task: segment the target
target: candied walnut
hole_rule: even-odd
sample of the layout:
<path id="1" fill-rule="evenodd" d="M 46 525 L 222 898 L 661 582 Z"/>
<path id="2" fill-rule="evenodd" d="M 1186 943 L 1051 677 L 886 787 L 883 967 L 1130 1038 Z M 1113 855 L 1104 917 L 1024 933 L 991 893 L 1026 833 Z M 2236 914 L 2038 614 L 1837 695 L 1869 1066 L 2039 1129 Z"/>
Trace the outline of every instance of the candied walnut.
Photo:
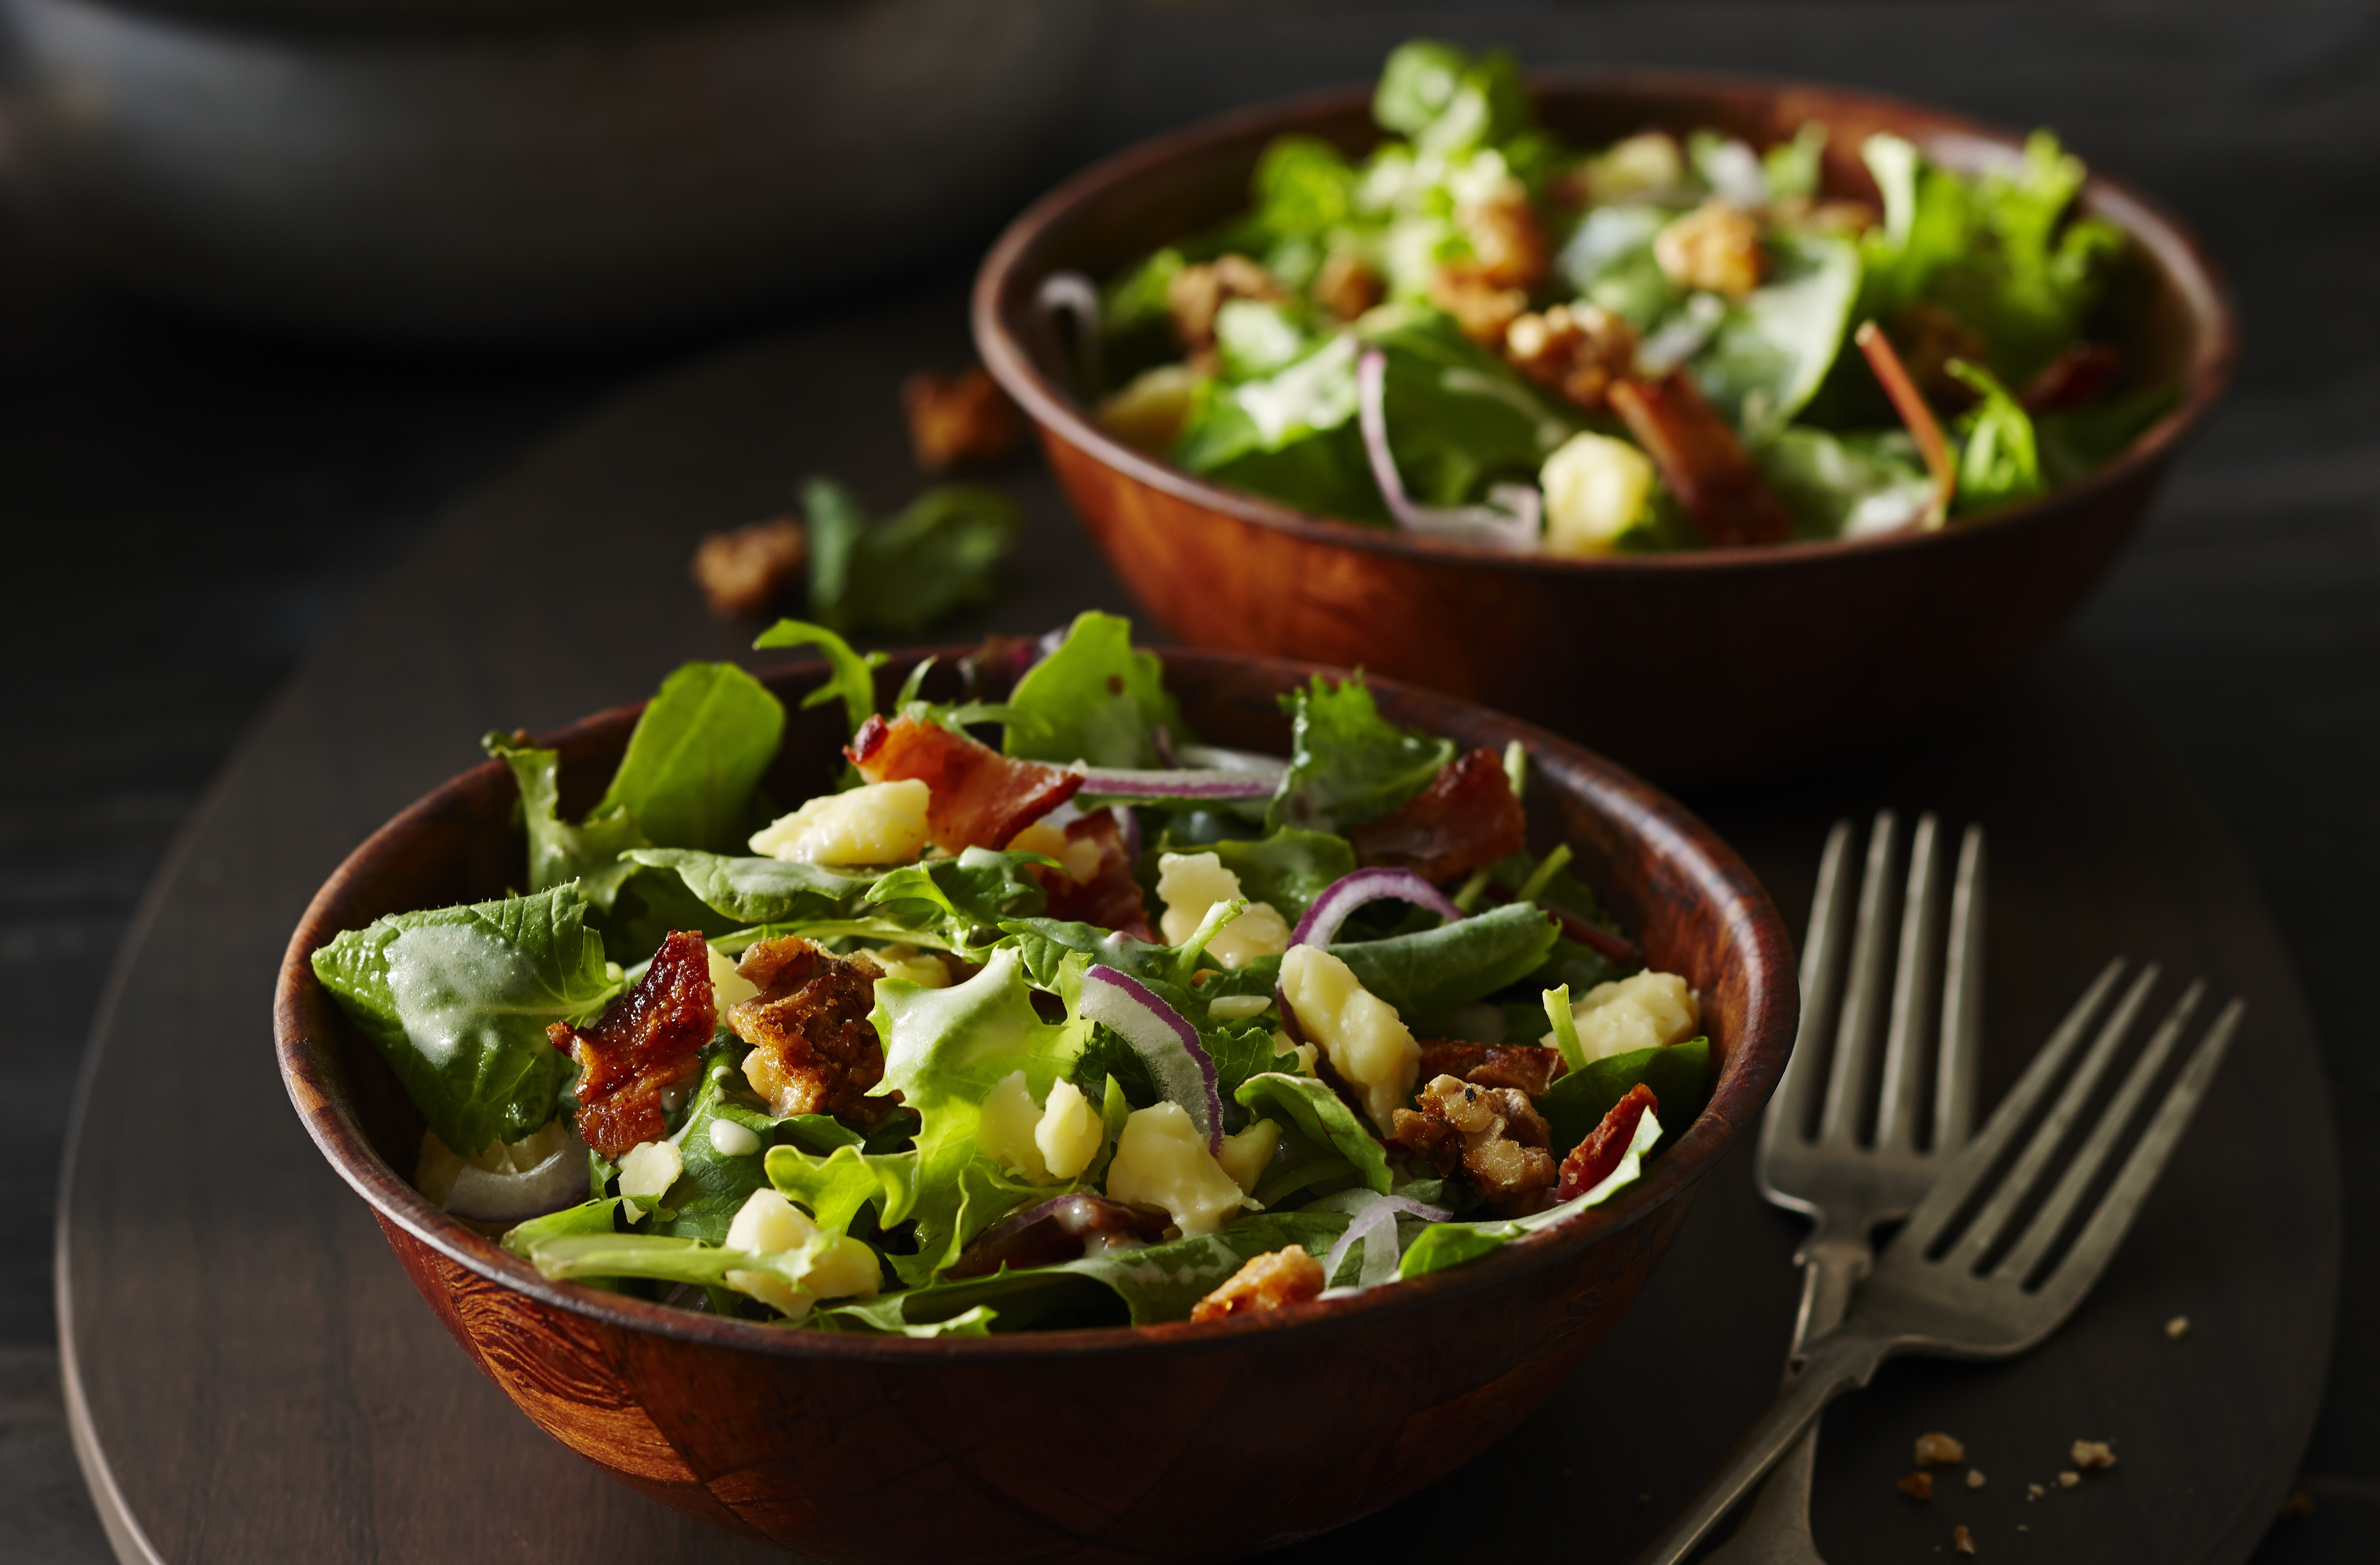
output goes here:
<path id="1" fill-rule="evenodd" d="M 2075 1469 L 2085 1472 L 2108 1469 L 2116 1465 L 2117 1459 L 2109 1444 L 2103 1441 L 2076 1440 L 2071 1445 L 2070 1455 Z"/>
<path id="2" fill-rule="evenodd" d="M 1277 1311 L 1318 1298 L 1328 1284 L 1320 1264 L 1300 1245 L 1290 1245 L 1281 1250 L 1255 1256 L 1195 1306 L 1189 1319 L 1198 1322 Z"/>
<path id="3" fill-rule="evenodd" d="M 758 613 L 773 601 L 808 558 L 808 537 L 802 522 L 793 517 L 780 517 L 703 537 L 692 562 L 691 572 L 712 613 L 723 619 Z"/>
<path id="4" fill-rule="evenodd" d="M 1014 446 L 1020 430 L 1016 409 L 988 372 L 978 365 L 948 380 L 928 370 L 908 376 L 899 393 L 917 460 L 927 472 L 938 473 L 962 461 L 991 461 L 1006 455 Z"/>
<path id="5" fill-rule="evenodd" d="M 1212 346 L 1217 315 L 1223 304 L 1237 297 L 1273 304 L 1289 298 L 1289 290 L 1260 264 L 1239 254 L 1225 254 L 1213 261 L 1185 265 L 1170 280 L 1167 289 L 1167 306 L 1178 342 L 1194 353 Z"/>
<path id="6" fill-rule="evenodd" d="M 1543 1208 L 1558 1177 L 1547 1124 L 1522 1090 L 1477 1086 L 1448 1074 L 1430 1080 L 1417 1094 L 1418 1110 L 1396 1110 L 1392 1119 L 1392 1137 L 1450 1174 L 1457 1160 L 1500 1215 L 1521 1216 Z"/>
<path id="7" fill-rule="evenodd" d="M 1524 188 L 1516 180 L 1505 179 L 1487 199 L 1462 206 L 1456 213 L 1456 224 L 1471 245 L 1473 253 L 1467 268 L 1482 284 L 1501 288 L 1533 289 L 1547 277 L 1549 253 L 1544 232 Z"/>
<path id="8" fill-rule="evenodd" d="M 927 782 L 931 797 L 926 820 L 934 844 L 954 855 L 968 846 L 998 848 L 1080 789 L 1083 773 L 1040 763 L 1011 758 L 979 742 L 931 722 L 903 716 L 888 723 L 880 714 L 862 726 L 845 753 L 868 782 L 878 782 L 914 779 Z"/>
<path id="9" fill-rule="evenodd" d="M 1902 1492 L 1918 1500 L 1926 1501 L 1931 1499 L 1933 1492 L 1933 1475 L 1929 1473 L 1921 1471 L 1910 1474 L 1899 1480 L 1897 1486 Z"/>
<path id="10" fill-rule="evenodd" d="M 1420 1078 L 1432 1080 L 1440 1075 L 1455 1075 L 1474 1086 L 1515 1088 L 1534 1099 L 1542 1097 L 1552 1082 L 1565 1074 L 1567 1066 L 1557 1049 L 1527 1045 L 1488 1045 L 1454 1040 L 1435 1040 L 1423 1043 L 1419 1069 Z"/>
<path id="11" fill-rule="evenodd" d="M 1666 224 L 1655 237 L 1654 257 L 1661 271 L 1678 286 L 1717 293 L 1732 299 L 1742 299 L 1760 284 L 1766 263 L 1758 223 L 1750 214 L 1714 200 Z"/>
<path id="12" fill-rule="evenodd" d="M 1381 278 L 1361 257 L 1350 251 L 1332 251 L 1320 267 L 1310 290 L 1316 303 L 1343 321 L 1353 321 L 1380 302 L 1385 291 Z"/>
<path id="13" fill-rule="evenodd" d="M 746 1078 L 778 1117 L 825 1112 L 868 1124 L 883 1119 L 898 1099 L 866 1096 L 882 1078 L 884 1066 L 880 1037 L 868 1021 L 880 967 L 866 954 L 840 958 L 796 936 L 760 940 L 745 952 L 736 973 L 761 992 L 729 1008 L 725 1018 L 732 1032 L 753 1047 L 743 1066 Z"/>
<path id="14" fill-rule="evenodd" d="M 1609 1110 L 1602 1121 L 1561 1161 L 1556 1198 L 1565 1202 L 1595 1189 L 1613 1173 L 1623 1160 L 1645 1112 L 1658 1112 L 1658 1099 L 1651 1090 L 1640 1081 Z"/>
<path id="15" fill-rule="evenodd" d="M 1525 313 L 1516 318 L 1508 328 L 1503 346 L 1505 358 L 1530 379 L 1551 389 L 1573 404 L 1589 411 L 1603 406 L 1610 385 L 1632 371 L 1637 346 L 1637 334 L 1625 319 L 1594 305 L 1556 305 L 1543 313 Z"/>
<path id="16" fill-rule="evenodd" d="M 1501 859 L 1525 847 L 1525 817 L 1499 756 L 1482 747 L 1468 752 L 1439 771 L 1429 786 L 1389 814 L 1354 827 L 1348 834 L 1360 864 L 1411 869 L 1431 882 L 1444 881 Z"/>
<path id="17" fill-rule="evenodd" d="M 942 1275 L 948 1280 L 990 1275 L 1005 1267 L 1021 1269 L 1080 1259 L 1096 1245 L 1104 1250 L 1133 1248 L 1159 1242 L 1174 1220 L 1165 1207 L 1118 1201 L 1089 1193 L 1075 1193 L 1012 1215 L 975 1239 Z"/>
<path id="18" fill-rule="evenodd" d="M 2076 407 L 2091 401 L 2110 386 L 2123 369 L 2122 352 L 2109 344 L 2082 343 L 2069 347 L 2044 368 L 2020 393 L 2020 401 L 2030 410 L 2037 412 Z"/>
<path id="19" fill-rule="evenodd" d="M 668 935 L 638 985 L 612 1002 L 593 1026 L 581 1030 L 559 1021 L 547 1029 L 554 1047 L 569 1052 L 581 1068 L 577 1122 L 581 1138 L 607 1158 L 617 1159 L 643 1142 L 658 1140 L 667 1134 L 663 1093 L 696 1074 L 700 1052 L 711 1040 L 716 1017 L 707 944 L 699 931 L 680 931 Z"/>
<path id="20" fill-rule="evenodd" d="M 1780 542 L 1791 533 L 1792 518 L 1779 502 L 1733 431 L 1703 397 L 1688 371 L 1681 368 L 1658 380 L 1621 380 L 1609 388 L 1609 400 L 1637 442 L 1654 460 L 1667 484 L 1708 542 L 1721 546 Z"/>
<path id="21" fill-rule="evenodd" d="M 1468 262 L 1459 262 L 1440 267 L 1430 278 L 1429 301 L 1453 318 L 1459 329 L 1473 341 L 1490 347 L 1501 344 L 1511 325 L 1527 308 L 1527 294 L 1522 289 L 1496 285 L 1480 276 Z"/>
<path id="22" fill-rule="evenodd" d="M 1953 1525 L 1952 1548 L 1954 1552 L 1962 1555 L 1973 1556 L 1977 1552 L 1975 1544 L 1969 1528 L 1964 1523 Z"/>
<path id="23" fill-rule="evenodd" d="M 1961 1462 L 1964 1457 L 1963 1442 L 1945 1433 L 1935 1432 L 1919 1435 L 1914 1442 L 1914 1464 L 1920 1468 Z"/>
<path id="24" fill-rule="evenodd" d="M 1043 886 L 1047 899 L 1046 916 L 1054 919 L 1089 923 L 1156 944 L 1158 938 L 1149 924 L 1143 892 L 1135 877 L 1134 861 L 1113 812 L 1101 810 L 1068 822 L 1063 834 L 1069 848 L 1064 859 L 1073 867 L 1084 844 L 1096 853 L 1095 866 L 1086 877 L 1034 866 L 1027 869 Z"/>

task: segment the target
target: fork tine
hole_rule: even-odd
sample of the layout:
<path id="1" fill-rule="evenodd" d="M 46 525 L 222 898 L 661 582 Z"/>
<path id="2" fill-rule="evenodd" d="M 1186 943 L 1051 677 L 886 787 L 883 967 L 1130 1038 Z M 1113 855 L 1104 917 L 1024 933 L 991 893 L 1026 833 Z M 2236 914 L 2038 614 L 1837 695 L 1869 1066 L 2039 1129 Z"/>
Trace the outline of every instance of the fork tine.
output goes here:
<path id="1" fill-rule="evenodd" d="M 2113 1098 L 2101 1114 L 2086 1142 L 2016 1244 L 1995 1268 L 1993 1275 L 2021 1284 L 2034 1270 L 2065 1228 L 2071 1214 L 2163 1069 L 2204 991 L 2204 982 L 2193 982 L 2156 1029 Z"/>
<path id="2" fill-rule="evenodd" d="M 2045 1281 L 2039 1296 L 2053 1321 L 2058 1320 L 2097 1280 L 2131 1224 L 2210 1085 L 2244 1013 L 2244 1002 L 2235 998 L 2221 1013 L 2190 1059 L 2121 1170 L 2071 1248 Z"/>
<path id="3" fill-rule="evenodd" d="M 1944 981 L 1936 1084 L 1935 1125 L 1932 1150 L 1937 1154 L 1953 1153 L 1965 1144 L 1972 1131 L 1977 1065 L 1980 1054 L 1985 911 L 1985 838 L 1981 826 L 1970 825 L 1964 835 L 1952 892 L 1947 975 Z"/>
<path id="4" fill-rule="evenodd" d="M 1874 1051 L 1877 1004 L 1882 983 L 1885 911 L 1897 827 L 1891 811 L 1878 811 L 1871 830 L 1848 977 L 1845 987 L 1819 1136 L 1821 1145 L 1856 1146 L 1869 1060 Z"/>
<path id="5" fill-rule="evenodd" d="M 2058 1078 L 2068 1058 L 2091 1025 L 2125 966 L 2119 956 L 2107 964 L 2081 997 L 1982 1129 L 1936 1179 L 1915 1208 L 1893 1246 L 1929 1247 L 1973 1194 L 2040 1100 Z"/>
<path id="6" fill-rule="evenodd" d="M 2065 1141 L 2137 1017 L 2160 973 L 2157 964 L 2145 964 L 2101 1027 L 2085 1056 L 2006 1176 L 2000 1182 L 1947 1259 L 1948 1264 L 1972 1270 L 2002 1235 L 2014 1211 L 2035 1185 L 2049 1159 Z"/>
<path id="7" fill-rule="evenodd" d="M 1819 1086 L 1823 1041 L 1834 1021 L 1842 949 L 1851 905 L 1844 881 L 1852 824 L 1848 819 L 1835 823 L 1822 855 L 1801 964 L 1802 1016 L 1796 1041 L 1779 1086 L 1769 1101 L 1762 1141 L 1764 1146 L 1784 1134 L 1797 1141 L 1803 1138 Z"/>
<path id="8" fill-rule="evenodd" d="M 1921 816 L 1912 835 L 1883 1067 L 1883 1078 L 1875 1145 L 1878 1149 L 1914 1150 L 1920 1107 L 1919 1034 L 1925 1026 L 1925 998 L 1933 992 L 1941 965 L 1940 918 L 1934 893 L 1937 867 L 1937 819 L 1930 812 Z"/>

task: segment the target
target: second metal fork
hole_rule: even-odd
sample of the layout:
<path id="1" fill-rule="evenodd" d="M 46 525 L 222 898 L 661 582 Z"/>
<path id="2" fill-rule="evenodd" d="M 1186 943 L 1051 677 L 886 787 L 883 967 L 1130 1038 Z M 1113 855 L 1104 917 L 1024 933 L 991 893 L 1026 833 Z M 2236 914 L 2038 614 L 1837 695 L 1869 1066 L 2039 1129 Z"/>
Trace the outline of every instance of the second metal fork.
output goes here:
<path id="1" fill-rule="evenodd" d="M 1767 1200 L 1812 1218 L 1814 1229 L 1795 1256 L 1805 1275 L 1792 1352 L 1841 1322 L 1853 1288 L 1872 1266 L 1871 1235 L 1879 1224 L 1905 1217 L 1971 1133 L 1980 1033 L 1985 889 L 1983 832 L 1972 825 L 1964 836 L 1949 896 L 1945 940 L 1936 817 L 1921 816 L 1913 833 L 1904 884 L 1896 888 L 1896 818 L 1887 810 L 1875 818 L 1860 880 L 1855 918 L 1850 891 L 1852 824 L 1837 823 L 1822 856 L 1802 964 L 1803 1022 L 1792 1055 L 1767 1112 L 1757 1152 L 1757 1179 Z M 1808 1522 L 1817 1434 L 1815 1427 L 1778 1463 L 1734 1535 L 1708 1558 L 1708 1565 L 1822 1565 Z M 1883 1077 L 1872 1137 L 1864 1115 L 1882 1029 Z M 1925 1063 L 1931 1041 L 1933 1064 L 1931 1134 L 1925 1134 Z M 1939 977 L 1938 1024 L 1928 1014 Z M 1891 903 L 1900 890 L 1897 942 Z"/>

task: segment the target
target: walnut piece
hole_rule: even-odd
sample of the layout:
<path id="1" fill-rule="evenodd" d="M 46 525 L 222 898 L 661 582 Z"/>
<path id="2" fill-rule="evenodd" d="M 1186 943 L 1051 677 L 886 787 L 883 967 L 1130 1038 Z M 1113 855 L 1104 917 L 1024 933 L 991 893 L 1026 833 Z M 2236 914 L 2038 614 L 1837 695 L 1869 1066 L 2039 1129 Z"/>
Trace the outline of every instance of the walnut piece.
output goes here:
<path id="1" fill-rule="evenodd" d="M 1550 256 L 1547 239 L 1524 186 L 1507 177 L 1486 199 L 1463 205 L 1456 213 L 1456 224 L 1471 245 L 1473 255 L 1467 265 L 1479 281 L 1491 286 L 1529 290 L 1546 279 Z"/>
<path id="2" fill-rule="evenodd" d="M 2085 1472 L 2109 1469 L 2116 1465 L 2117 1459 L 2108 1443 L 2102 1441 L 2077 1440 L 2070 1447 L 2070 1457 L 2075 1468 Z"/>
<path id="3" fill-rule="evenodd" d="M 1515 1088 L 1534 1099 L 1541 1098 L 1551 1085 L 1566 1072 L 1566 1064 L 1557 1049 L 1527 1045 L 1486 1045 L 1457 1040 L 1432 1040 L 1423 1044 L 1419 1071 L 1425 1080 L 1442 1075 L 1455 1075 L 1475 1086 Z"/>
<path id="4" fill-rule="evenodd" d="M 1238 297 L 1270 304 L 1288 299 L 1289 290 L 1260 264 L 1244 256 L 1229 252 L 1213 261 L 1185 265 L 1168 282 L 1167 306 L 1178 342 L 1195 354 L 1212 347 L 1217 316 L 1223 303 Z"/>
<path id="5" fill-rule="evenodd" d="M 724 619 L 759 613 L 775 600 L 796 571 L 807 562 L 808 534 L 800 519 L 782 517 L 751 524 L 728 532 L 705 535 L 694 557 L 690 571 L 714 614 Z"/>
<path id="6" fill-rule="evenodd" d="M 725 1020 L 736 1036 L 753 1046 L 743 1065 L 746 1077 L 777 1117 L 826 1112 L 867 1125 L 884 1119 L 898 1099 L 867 1095 L 883 1077 L 881 1041 L 868 1021 L 880 967 L 866 954 L 840 958 L 796 936 L 759 941 L 743 954 L 736 972 L 761 992 L 729 1008 Z"/>
<path id="7" fill-rule="evenodd" d="M 1530 379 L 1553 390 L 1573 404 L 1589 411 L 1603 406 L 1609 385 L 1632 370 L 1637 346 L 1636 333 L 1625 319 L 1592 305 L 1557 305 L 1542 313 L 1520 314 L 1508 327 L 1503 346 L 1505 358 Z"/>
<path id="8" fill-rule="evenodd" d="M 905 380 L 900 394 L 917 461 L 929 473 L 938 473 L 962 461 L 995 461 L 1014 449 L 1019 431 L 1016 409 L 988 372 L 978 365 L 949 380 L 924 370 Z"/>
<path id="9" fill-rule="evenodd" d="M 1972 1556 L 1977 1552 L 1975 1544 L 1969 1529 L 1964 1523 L 1954 1525 L 1952 1538 L 1952 1550 L 1959 1554 Z"/>
<path id="10" fill-rule="evenodd" d="M 1364 260 L 1352 251 L 1332 251 L 1319 269 L 1310 290 L 1316 303 L 1341 320 L 1353 321 L 1380 302 L 1384 293 L 1382 280 Z"/>
<path id="11" fill-rule="evenodd" d="M 1453 318 L 1459 329 L 1473 341 L 1491 347 L 1501 344 L 1511 325 L 1528 307 L 1527 294 L 1520 288 L 1500 285 L 1484 278 L 1467 261 L 1442 266 L 1431 276 L 1429 301 Z"/>
<path id="12" fill-rule="evenodd" d="M 1281 1310 L 1317 1298 L 1328 1285 L 1320 1264 L 1300 1245 L 1293 1245 L 1254 1257 L 1194 1306 L 1190 1320 L 1199 1322 Z"/>
<path id="13" fill-rule="evenodd" d="M 1713 292 L 1735 300 L 1746 297 L 1761 281 L 1766 262 L 1757 223 L 1752 216 L 1715 200 L 1670 222 L 1655 237 L 1654 258 L 1664 273 L 1681 287 Z"/>
<path id="14" fill-rule="evenodd" d="M 1933 1475 L 1927 1472 L 1920 1471 L 1909 1474 L 1897 1481 L 1897 1486 L 1904 1493 L 1920 1501 L 1930 1501 L 1933 1494 Z"/>
<path id="15" fill-rule="evenodd" d="M 1506 1216 L 1523 1216 L 1545 1207 L 1559 1174 L 1549 1146 L 1549 1128 L 1521 1089 L 1479 1086 L 1443 1074 L 1424 1086 L 1417 1096 L 1419 1110 L 1400 1109 L 1392 1116 L 1392 1136 L 1397 1142 L 1432 1161 L 1444 1173 L 1451 1173 L 1458 1161 L 1497 1212 Z"/>
<path id="16" fill-rule="evenodd" d="M 1957 1463 L 1964 1459 L 1964 1449 L 1961 1442 L 1949 1435 L 1938 1432 L 1923 1434 L 1916 1438 L 1914 1448 L 1914 1463 L 1920 1467 Z"/>

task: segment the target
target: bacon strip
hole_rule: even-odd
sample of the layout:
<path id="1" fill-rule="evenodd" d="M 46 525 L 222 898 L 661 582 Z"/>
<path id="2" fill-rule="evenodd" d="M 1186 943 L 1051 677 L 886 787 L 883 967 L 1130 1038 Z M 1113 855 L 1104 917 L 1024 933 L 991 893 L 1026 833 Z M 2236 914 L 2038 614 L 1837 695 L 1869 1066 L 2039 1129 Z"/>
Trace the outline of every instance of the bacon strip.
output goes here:
<path id="1" fill-rule="evenodd" d="M 866 954 L 840 958 L 796 936 L 759 941 L 744 953 L 737 973 L 762 992 L 729 1008 L 726 1024 L 736 1036 L 753 1046 L 742 1067 L 747 1080 L 778 1117 L 827 1112 L 865 1125 L 879 1122 L 897 1105 L 897 1098 L 867 1096 L 882 1078 L 884 1064 L 880 1037 L 868 1019 L 874 1006 L 874 986 L 882 970 Z"/>
<path id="2" fill-rule="evenodd" d="M 581 1032 L 560 1021 L 548 1027 L 549 1038 L 581 1065 L 577 1122 L 581 1137 L 605 1158 L 617 1159 L 639 1144 L 666 1135 L 666 1116 L 662 1098 L 668 1088 L 693 1076 L 714 1031 L 715 1007 L 705 938 L 698 931 L 671 932 L 654 957 L 646 976 L 628 993 L 613 1001 L 592 1027 Z"/>
<path id="3" fill-rule="evenodd" d="M 1046 890 L 1048 916 L 1055 919 L 1084 922 L 1122 932 L 1138 940 L 1157 944 L 1158 938 L 1149 925 L 1145 901 L 1123 835 L 1111 811 L 1102 810 L 1069 822 L 1064 831 L 1069 843 L 1096 842 L 1099 850 L 1099 866 L 1087 880 L 1078 880 L 1063 872 L 1035 865 L 1027 867 Z"/>
<path id="4" fill-rule="evenodd" d="M 1354 827 L 1348 833 L 1361 865 L 1409 868 L 1431 882 L 1443 882 L 1505 857 L 1525 847 L 1525 817 L 1499 757 L 1489 749 L 1474 749 L 1441 770 L 1428 787 L 1389 814 Z"/>
<path id="5" fill-rule="evenodd" d="M 1609 1110 L 1599 1124 L 1564 1159 L 1560 1166 L 1557 1201 L 1568 1201 L 1597 1187 L 1619 1167 L 1633 1139 L 1644 1114 L 1658 1110 L 1658 1100 L 1650 1089 L 1640 1081 Z"/>
<path id="6" fill-rule="evenodd" d="M 1680 368 L 1656 381 L 1624 380 L 1615 382 L 1607 394 L 1609 402 L 1657 465 L 1666 484 L 1686 509 L 1708 542 L 1722 546 L 1776 543 L 1791 536 L 1792 519 L 1769 489 L 1733 431 L 1704 399 L 1689 372 Z"/>
<path id="7" fill-rule="evenodd" d="M 1082 774 L 1042 763 L 1014 759 L 939 724 L 903 716 L 889 723 L 876 715 L 862 726 L 845 753 L 870 783 L 917 778 L 929 785 L 928 828 L 934 843 L 954 854 L 969 846 L 1002 848 L 1022 829 L 1073 795 L 1083 783 Z"/>

